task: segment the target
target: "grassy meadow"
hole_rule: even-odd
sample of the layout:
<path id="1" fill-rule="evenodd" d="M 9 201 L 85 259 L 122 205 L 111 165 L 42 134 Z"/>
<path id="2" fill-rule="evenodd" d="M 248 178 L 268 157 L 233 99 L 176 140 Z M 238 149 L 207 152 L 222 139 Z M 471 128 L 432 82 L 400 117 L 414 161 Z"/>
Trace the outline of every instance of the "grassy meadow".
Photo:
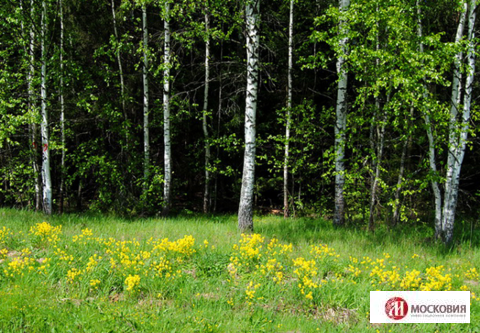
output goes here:
<path id="1" fill-rule="evenodd" d="M 47 217 L 31 212 L 0 208 L 0 332 L 347 332 L 480 332 L 480 250 L 477 243 L 466 240 L 449 249 L 428 241 L 429 228 L 420 226 L 392 231 L 380 229 L 373 234 L 357 229 L 334 229 L 328 220 L 304 218 L 285 220 L 281 217 L 269 216 L 254 218 L 255 235 L 241 235 L 237 230 L 235 216 L 216 216 L 212 217 L 189 215 L 165 219 L 154 218 L 133 220 L 97 215 L 68 215 Z M 369 294 L 370 290 L 471 290 L 471 324 L 408 324 L 374 325 L 369 323 Z"/>

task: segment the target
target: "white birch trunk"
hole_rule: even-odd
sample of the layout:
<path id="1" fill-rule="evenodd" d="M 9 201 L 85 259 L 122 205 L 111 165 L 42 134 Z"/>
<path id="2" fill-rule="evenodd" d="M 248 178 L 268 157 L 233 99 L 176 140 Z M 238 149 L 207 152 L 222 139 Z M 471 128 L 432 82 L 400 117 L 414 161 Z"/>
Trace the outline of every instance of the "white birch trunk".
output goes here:
<path id="1" fill-rule="evenodd" d="M 202 124 L 205 142 L 205 185 L 203 201 L 203 212 L 207 213 L 209 209 L 210 195 L 210 166 L 211 153 L 210 146 L 208 128 L 207 120 L 208 106 L 209 82 L 210 69 L 209 65 L 210 55 L 209 17 L 208 13 L 205 13 L 206 44 L 205 47 L 205 79 L 204 92 L 203 113 Z"/>
<path id="2" fill-rule="evenodd" d="M 291 126 L 291 119 L 292 97 L 292 78 L 293 56 L 293 17 L 294 1 L 290 0 L 289 25 L 288 55 L 287 94 L 287 113 L 286 118 L 285 141 L 284 172 L 283 194 L 284 198 L 284 218 L 288 218 L 289 214 L 288 191 L 289 155 L 289 146 Z"/>
<path id="3" fill-rule="evenodd" d="M 165 34 L 164 49 L 164 83 L 163 96 L 164 118 L 164 187 L 163 210 L 162 215 L 167 216 L 170 209 L 171 201 L 171 177 L 172 173 L 171 162 L 171 149 L 170 126 L 170 69 L 171 65 L 170 42 L 171 35 L 169 22 L 170 18 L 170 3 L 165 1 L 164 34 Z"/>
<path id="4" fill-rule="evenodd" d="M 260 0 L 248 0 L 246 6 L 246 30 L 247 58 L 247 76 L 246 99 L 245 122 L 245 145 L 243 171 L 241 192 L 238 217 L 238 227 L 241 232 L 249 232 L 253 231 L 253 200 L 255 173 L 256 127 L 256 118 L 258 91 L 259 45 L 259 23 L 260 15 L 259 10 L 260 4 Z"/>
<path id="5" fill-rule="evenodd" d="M 149 140 L 149 95 L 148 72 L 148 40 L 147 17 L 147 13 L 146 6 L 144 3 L 142 6 L 143 40 L 143 109 L 144 127 L 143 125 L 144 133 L 144 192 L 146 191 L 149 174 L 150 147 Z"/>
<path id="6" fill-rule="evenodd" d="M 348 39 L 347 34 L 348 32 L 345 21 L 341 18 L 339 25 L 339 29 L 342 36 L 339 42 L 343 53 L 338 57 L 337 64 L 338 84 L 336 112 L 335 137 L 335 202 L 334 217 L 333 224 L 339 226 L 345 224 L 345 201 L 344 196 L 345 172 L 344 158 L 345 146 L 345 137 L 347 114 L 347 86 L 348 80 L 345 68 L 345 60 L 344 53 L 346 55 Z M 341 14 L 349 8 L 350 0 L 339 0 L 339 7 Z"/>
<path id="7" fill-rule="evenodd" d="M 443 237 L 446 244 L 451 243 L 453 236 L 453 232 L 455 217 L 461 168 L 463 161 L 468 134 L 470 117 L 471 97 L 472 92 L 475 68 L 475 35 L 474 31 L 476 14 L 475 16 L 476 0 L 470 0 L 468 12 L 468 28 L 467 75 L 465 85 L 465 92 L 463 100 L 463 108 L 460 121 L 457 115 L 460 105 L 460 87 L 456 93 L 455 89 L 452 93 L 452 103 L 456 103 L 452 108 L 451 113 L 450 144 L 454 143 L 449 149 L 449 155 L 447 167 L 447 177 L 448 191 L 445 195 L 443 218 Z M 467 3 L 465 3 L 465 11 L 462 15 L 461 20 L 465 21 L 466 10 Z M 457 73 L 457 63 L 458 57 L 455 64 L 455 73 Z"/>
<path id="8" fill-rule="evenodd" d="M 64 33 L 63 10 L 63 2 L 64 1 L 60 0 L 59 4 L 60 28 L 60 87 L 60 114 L 61 136 L 62 149 L 61 162 L 61 174 L 60 189 L 59 193 L 60 197 L 60 205 L 59 209 L 61 213 L 63 213 L 64 197 L 65 170 L 65 146 L 66 142 L 65 137 L 65 114 L 64 91 L 64 83 L 63 79 L 64 67 L 63 61 L 64 43 Z"/>
<path id="9" fill-rule="evenodd" d="M 50 216 L 52 213 L 52 191 L 50 169 L 49 144 L 48 123 L 48 116 L 46 102 L 46 49 L 45 45 L 47 24 L 46 26 L 46 14 L 47 16 L 46 1 L 42 1 L 41 30 L 41 113 L 42 117 L 41 124 L 42 148 L 43 155 L 42 156 L 42 175 L 43 197 L 43 211 Z"/>
<path id="10" fill-rule="evenodd" d="M 456 200 L 458 188 L 455 190 L 455 177 L 459 176 L 458 163 L 457 163 L 460 140 L 460 128 L 458 118 L 461 97 L 462 83 L 462 76 L 461 69 L 463 53 L 459 52 L 455 57 L 454 62 L 454 75 L 452 83 L 452 93 L 449 126 L 449 140 L 447 166 L 444 201 L 443 205 L 441 229 L 441 235 L 446 242 L 446 236 L 447 225 L 453 225 L 455 212 Z M 467 2 L 463 2 L 463 11 L 461 13 L 456 35 L 455 42 L 457 44 L 462 40 L 467 13 Z"/>
<path id="11" fill-rule="evenodd" d="M 431 184 L 434 195 L 435 209 L 435 238 L 440 237 L 442 228 L 442 196 L 439 184 L 437 180 L 438 172 L 436 164 L 436 144 L 433 132 L 433 126 L 431 123 L 429 115 L 429 110 L 425 110 L 425 121 L 429 146 L 429 163 L 431 172 L 433 177 L 431 181 Z M 422 14 L 419 0 L 416 1 L 417 13 L 417 35 L 419 38 L 423 38 L 422 19 Z M 424 82 L 423 89 L 423 98 L 426 100 L 428 96 L 427 88 Z M 420 53 L 423 53 L 423 43 L 420 41 L 419 48 Z"/>

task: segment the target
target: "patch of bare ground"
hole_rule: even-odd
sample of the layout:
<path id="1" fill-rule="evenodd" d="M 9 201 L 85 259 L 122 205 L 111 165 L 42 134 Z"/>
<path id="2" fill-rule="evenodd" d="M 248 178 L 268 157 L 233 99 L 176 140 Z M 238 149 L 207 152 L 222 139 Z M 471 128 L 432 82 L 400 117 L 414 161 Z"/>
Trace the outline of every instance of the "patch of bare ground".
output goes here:
<path id="1" fill-rule="evenodd" d="M 109 298 L 110 302 L 114 303 L 119 301 L 123 301 L 125 298 L 124 293 L 117 293 L 109 295 Z"/>
<path id="2" fill-rule="evenodd" d="M 354 324 L 358 321 L 357 314 L 357 310 L 355 309 L 342 308 L 338 307 L 332 307 L 321 306 L 313 308 L 309 311 L 313 316 L 316 319 L 323 321 L 327 321 L 332 322 L 338 324 Z"/>
<path id="3" fill-rule="evenodd" d="M 464 282 L 465 284 L 469 284 L 473 286 L 475 286 L 479 285 L 479 282 L 474 280 L 465 280 Z"/>
<path id="4" fill-rule="evenodd" d="M 196 295 L 197 298 L 201 298 L 209 300 L 218 300 L 220 299 L 219 295 L 212 293 L 201 293 Z"/>

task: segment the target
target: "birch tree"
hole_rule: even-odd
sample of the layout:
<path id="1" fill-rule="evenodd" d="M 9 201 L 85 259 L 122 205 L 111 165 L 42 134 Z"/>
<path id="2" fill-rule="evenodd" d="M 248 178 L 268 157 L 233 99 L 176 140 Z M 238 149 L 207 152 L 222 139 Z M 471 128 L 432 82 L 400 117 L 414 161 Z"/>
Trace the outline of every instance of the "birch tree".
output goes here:
<path id="1" fill-rule="evenodd" d="M 334 225 L 340 226 L 345 224 L 345 200 L 344 196 L 345 174 L 345 166 L 344 162 L 345 154 L 345 147 L 347 112 L 347 89 L 348 79 L 346 67 L 345 55 L 347 51 L 348 35 L 348 30 L 345 17 L 341 17 L 339 24 L 340 38 L 339 44 L 340 50 L 340 54 L 338 57 L 336 66 L 338 77 L 337 99 L 336 108 L 335 141 L 335 202 L 334 217 L 333 221 Z M 350 4 L 350 0 L 339 0 L 339 7 L 340 13 L 346 13 Z"/>
<path id="2" fill-rule="evenodd" d="M 205 142 L 205 184 L 203 200 L 203 212 L 207 213 L 209 209 L 210 195 L 210 166 L 211 152 L 209 138 L 207 118 L 208 112 L 208 97 L 209 91 L 210 69 L 210 29 L 208 9 L 206 7 L 204 17 L 205 15 L 205 70 L 204 93 L 203 107 L 202 124 Z"/>
<path id="3" fill-rule="evenodd" d="M 289 21 L 288 57 L 287 88 L 287 113 L 286 118 L 285 141 L 284 173 L 283 186 L 284 212 L 284 218 L 289 217 L 288 189 L 289 159 L 289 145 L 291 125 L 292 94 L 292 78 L 293 56 L 293 22 L 294 0 L 290 0 Z"/>
<path id="4" fill-rule="evenodd" d="M 142 2 L 142 16 L 143 38 L 143 105 L 143 118 L 144 122 L 143 126 L 144 134 L 144 190 L 145 193 L 147 187 L 146 182 L 148 181 L 149 173 L 150 148 L 149 139 L 149 96 L 148 73 L 148 40 L 147 17 L 147 13 L 146 4 Z"/>
<path id="5" fill-rule="evenodd" d="M 256 127 L 256 120 L 258 89 L 259 46 L 260 0 L 247 0 L 246 7 L 246 37 L 247 59 L 247 77 L 246 98 L 245 121 L 245 144 L 243 170 L 242 182 L 240 200 L 238 218 L 238 227 L 240 231 L 245 232 L 253 231 L 253 198 L 255 175 Z"/>
<path id="6" fill-rule="evenodd" d="M 163 100 L 164 122 L 164 189 L 163 208 L 162 215 L 167 216 L 170 209 L 171 201 L 172 166 L 171 168 L 171 146 L 170 123 L 170 78 L 171 58 L 170 41 L 171 37 L 170 26 L 170 1 L 165 1 L 164 6 L 164 60 L 163 64 L 164 68 L 163 81 Z"/>
<path id="7" fill-rule="evenodd" d="M 47 5 L 45 0 L 42 3 L 41 26 L 41 102 L 41 117 L 42 115 L 41 124 L 42 148 L 42 175 L 43 197 L 43 211 L 48 215 L 52 214 L 52 187 L 50 169 L 49 139 L 48 120 L 47 100 L 46 83 L 47 68 L 46 45 L 47 23 Z"/>
<path id="8" fill-rule="evenodd" d="M 64 90 L 64 65 L 63 61 L 64 45 L 64 25 L 63 6 L 64 8 L 63 0 L 60 0 L 59 5 L 60 32 L 60 49 L 59 53 L 60 71 L 60 110 L 61 142 L 62 146 L 61 159 L 61 169 L 60 192 L 59 190 L 60 200 L 59 210 L 62 214 L 63 211 L 64 199 L 65 173 L 65 153 L 66 151 L 65 146 L 66 142 L 65 135 L 65 113 Z"/>
<path id="9" fill-rule="evenodd" d="M 462 84 L 461 63 L 463 56 L 462 52 L 457 53 L 454 62 L 455 67 L 452 85 L 452 103 L 450 112 L 449 131 L 449 140 L 447 168 L 443 212 L 442 213 L 442 229 L 441 233 L 445 243 L 451 243 L 453 236 L 453 231 L 458 194 L 460 175 L 469 129 L 471 98 L 475 69 L 475 20 L 476 0 L 470 0 L 462 3 L 463 10 L 460 17 L 456 38 L 456 43 L 459 43 L 462 38 L 467 12 L 468 11 L 467 59 L 466 76 L 464 89 L 463 108 L 460 103 L 461 99 Z"/>
<path id="10" fill-rule="evenodd" d="M 432 174 L 431 183 L 432 190 L 434 194 L 435 210 L 435 231 L 436 237 L 439 237 L 441 229 L 442 209 L 442 205 L 441 192 L 438 180 L 438 171 L 436 161 L 436 141 L 434 135 L 433 128 L 428 109 L 424 111 L 425 114 L 425 122 L 429 146 L 428 151 L 430 170 Z M 421 6 L 418 0 L 416 1 L 417 13 L 417 35 L 420 40 L 419 49 L 421 55 L 424 51 L 424 47 L 421 40 L 423 36 L 422 13 Z M 425 81 L 423 84 L 423 99 L 428 100 L 428 93 Z"/>

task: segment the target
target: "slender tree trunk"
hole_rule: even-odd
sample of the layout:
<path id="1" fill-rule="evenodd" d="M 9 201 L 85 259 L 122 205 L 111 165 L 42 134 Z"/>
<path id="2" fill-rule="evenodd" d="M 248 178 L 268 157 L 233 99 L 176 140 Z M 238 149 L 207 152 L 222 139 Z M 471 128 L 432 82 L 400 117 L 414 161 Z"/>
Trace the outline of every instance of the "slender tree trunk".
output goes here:
<path id="1" fill-rule="evenodd" d="M 378 130 L 377 115 L 381 108 L 380 95 L 375 98 L 375 108 L 373 113 L 372 122 L 370 126 L 370 140 L 372 159 L 371 189 L 369 205 L 369 216 L 368 231 L 374 231 L 374 224 L 375 220 L 374 211 L 375 205 L 376 191 L 379 167 L 379 151 L 378 142 L 375 141 L 375 129 L 377 133 L 377 140 L 381 140 L 381 136 Z M 376 24 L 377 28 L 376 41 L 376 51 L 379 52 L 380 48 L 379 36 L 380 30 L 379 23 L 377 20 Z M 375 62 L 376 68 L 378 69 L 380 65 L 380 59 L 376 57 Z M 377 12 L 378 10 L 378 4 L 377 6 Z"/>
<path id="2" fill-rule="evenodd" d="M 224 66 L 220 65 L 219 80 L 218 106 L 218 110 L 217 131 L 217 137 L 220 137 L 221 119 L 222 111 L 223 97 L 222 92 L 223 94 L 223 77 L 222 79 L 223 71 L 223 67 Z M 216 212 L 217 210 L 218 188 L 218 179 L 219 174 L 218 171 L 215 175 L 214 192 L 214 198 L 213 211 Z M 220 64 L 223 60 L 223 39 L 220 43 Z M 217 145 L 216 154 L 218 160 L 220 153 L 219 146 Z M 223 23 L 222 25 L 222 32 L 223 30 Z"/>
<path id="3" fill-rule="evenodd" d="M 258 97 L 259 38 L 260 0 L 254 0 L 252 1 L 247 1 L 246 8 L 246 20 L 247 68 L 246 106 L 245 115 L 245 145 L 242 184 L 238 217 L 238 227 L 241 232 L 249 232 L 253 231 L 253 199 L 255 175 L 256 125 L 257 97 Z"/>
<path id="4" fill-rule="evenodd" d="M 143 186 L 144 194 L 146 194 L 148 178 L 149 178 L 150 156 L 149 131 L 149 95 L 148 72 L 148 40 L 147 17 L 147 13 L 146 6 L 144 3 L 142 6 L 143 40 L 143 102 L 144 134 L 144 184 Z"/>
<path id="5" fill-rule="evenodd" d="M 63 62 L 64 42 L 64 32 L 63 9 L 63 0 L 60 0 L 59 4 L 60 28 L 60 93 L 60 114 L 61 136 L 62 149 L 61 162 L 61 175 L 59 197 L 60 195 L 59 212 L 63 214 L 64 204 L 64 197 L 65 175 L 65 147 L 66 143 L 65 134 L 65 114 L 64 91 L 64 66 Z"/>
<path id="6" fill-rule="evenodd" d="M 401 206 L 400 199 L 400 193 L 402 188 L 404 172 L 405 168 L 405 164 L 409 142 L 410 140 L 410 134 L 408 134 L 403 144 L 398 178 L 394 196 L 394 203 L 392 220 L 391 225 L 394 226 L 398 224 L 400 220 L 400 210 Z M 415 108 L 411 107 L 410 112 L 410 119 L 413 119 L 413 113 Z"/>
<path id="7" fill-rule="evenodd" d="M 205 77 L 204 94 L 203 113 L 202 124 L 205 142 L 205 185 L 203 201 L 203 212 L 206 213 L 209 211 L 210 195 L 210 165 L 211 154 L 207 121 L 208 107 L 209 81 L 210 68 L 209 63 L 210 53 L 209 16 L 207 12 L 205 14 L 206 43 L 205 48 Z"/>
<path id="8" fill-rule="evenodd" d="M 385 128 L 387 117 L 385 110 L 380 131 L 379 136 L 380 143 L 377 149 L 376 156 L 375 171 L 371 188 L 370 209 L 369 222 L 368 227 L 369 231 L 373 231 L 375 222 L 375 213 L 376 195 L 377 189 L 380 173 L 381 164 L 383 155 L 384 139 L 385 135 Z M 388 97 L 387 99 L 387 105 L 388 103 Z"/>
<path id="9" fill-rule="evenodd" d="M 42 158 L 43 202 L 43 211 L 50 216 L 52 213 L 52 190 L 50 170 L 49 142 L 48 125 L 48 117 L 46 101 L 47 96 L 46 93 L 46 45 L 45 47 L 47 23 L 46 22 L 47 9 L 45 0 L 42 3 L 41 28 L 41 110 L 42 118 L 41 125 L 42 147 L 43 154 Z"/>
<path id="10" fill-rule="evenodd" d="M 284 218 L 287 218 L 289 216 L 288 193 L 288 184 L 289 162 L 289 146 L 291 126 L 291 119 L 292 97 L 292 78 L 293 56 L 293 18 L 294 0 L 290 0 L 289 27 L 288 54 L 288 72 L 287 95 L 287 106 L 286 125 L 285 144 L 284 171 L 283 195 L 284 197 Z"/>
<path id="11" fill-rule="evenodd" d="M 438 238 L 441 236 L 442 224 L 442 196 L 438 180 L 438 170 L 436 164 L 436 144 L 433 130 L 433 126 L 430 120 L 428 108 L 425 112 L 425 121 L 429 146 L 429 163 L 432 176 L 431 184 L 434 195 L 435 209 L 435 237 Z M 422 28 L 422 14 L 419 0 L 416 1 L 417 10 L 417 15 L 418 19 L 417 26 L 417 34 L 420 39 L 423 35 Z M 423 85 L 423 97 L 426 101 L 428 97 L 428 92 L 425 83 Z M 423 43 L 420 41 L 419 48 L 420 53 L 423 53 Z"/>
<path id="12" fill-rule="evenodd" d="M 342 36 L 339 43 L 343 54 L 339 55 L 337 62 L 337 72 L 339 77 L 338 84 L 336 114 L 335 137 L 335 196 L 334 225 L 340 226 L 345 224 L 345 200 L 344 195 L 345 173 L 345 164 L 344 166 L 346 136 L 347 104 L 347 85 L 348 81 L 345 66 L 345 56 L 347 49 L 348 38 L 347 35 L 348 32 L 345 20 L 342 18 L 339 24 L 339 29 Z M 344 12 L 349 8 L 350 0 L 339 0 L 339 6 L 340 12 Z"/>
<path id="13" fill-rule="evenodd" d="M 122 61 L 121 62 L 120 40 L 117 27 L 115 8 L 115 4 L 114 1 L 116 0 L 111 0 L 112 17 L 115 39 L 117 43 L 115 52 L 119 69 L 120 83 L 121 95 L 122 111 L 124 115 L 124 119 L 127 120 L 126 108 L 125 103 L 125 90 L 124 77 Z M 127 134 L 126 136 L 126 141 L 127 139 Z M 128 142 L 125 143 L 128 145 Z"/>
<path id="14" fill-rule="evenodd" d="M 471 96 L 473 85 L 475 66 L 475 52 L 474 35 L 476 1 L 470 0 L 468 7 L 468 29 L 467 74 L 465 85 L 465 92 L 463 102 L 463 108 L 460 121 L 458 113 L 460 107 L 461 93 L 461 85 L 460 62 L 462 58 L 462 53 L 457 54 L 455 61 L 455 66 L 452 96 L 452 103 L 449 133 L 449 154 L 447 164 L 447 170 L 442 227 L 442 233 L 445 244 L 451 243 L 453 236 L 453 231 L 458 194 L 459 183 L 461 168 L 463 161 L 468 134 L 470 115 Z M 463 33 L 463 26 L 467 12 L 467 2 L 465 2 L 457 33 L 456 41 L 460 40 Z"/>
<path id="15" fill-rule="evenodd" d="M 30 125 L 30 132 L 32 144 L 32 164 L 34 176 L 35 202 L 35 208 L 38 212 L 41 208 L 42 196 L 39 160 L 38 148 L 37 144 L 38 128 L 37 128 L 36 120 Z M 30 35 L 28 55 L 29 53 L 29 71 L 27 79 L 29 102 L 29 111 L 36 119 L 37 113 L 34 83 L 33 83 L 35 72 L 35 32 L 33 24 L 31 22 L 29 35 Z M 34 0 L 30 0 L 30 17 L 33 18 L 35 14 L 34 4 Z"/>
<path id="16" fill-rule="evenodd" d="M 171 149 L 170 126 L 170 69 L 171 65 L 170 42 L 170 23 L 169 25 L 170 17 L 170 4 L 167 0 L 165 7 L 164 30 L 165 35 L 164 48 L 164 88 L 163 95 L 164 117 L 164 199 L 162 215 L 165 216 L 169 213 L 171 202 L 171 177 L 172 173 L 171 162 Z"/>

